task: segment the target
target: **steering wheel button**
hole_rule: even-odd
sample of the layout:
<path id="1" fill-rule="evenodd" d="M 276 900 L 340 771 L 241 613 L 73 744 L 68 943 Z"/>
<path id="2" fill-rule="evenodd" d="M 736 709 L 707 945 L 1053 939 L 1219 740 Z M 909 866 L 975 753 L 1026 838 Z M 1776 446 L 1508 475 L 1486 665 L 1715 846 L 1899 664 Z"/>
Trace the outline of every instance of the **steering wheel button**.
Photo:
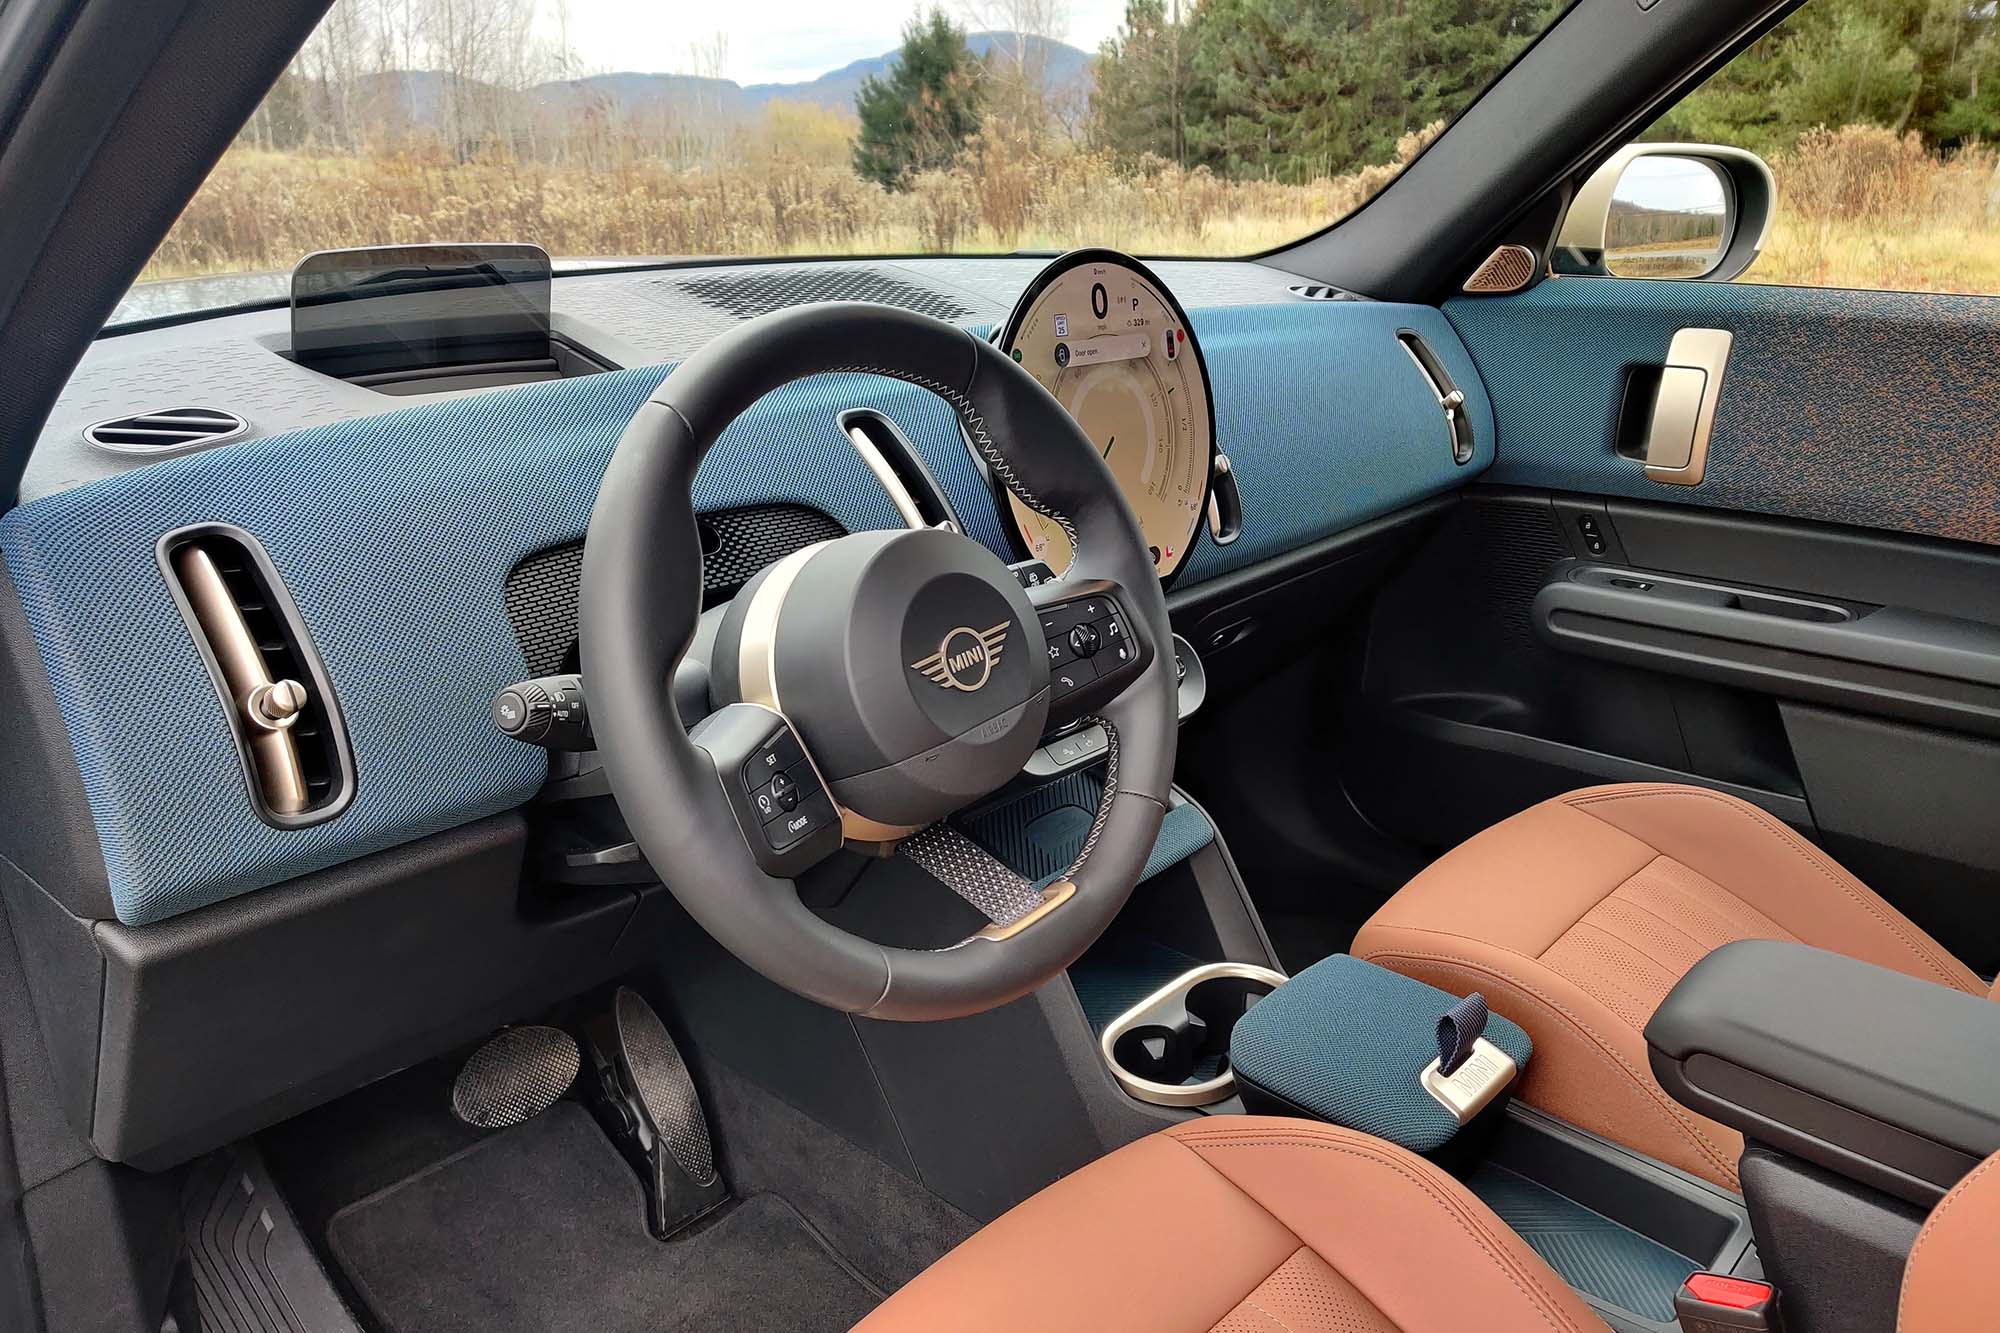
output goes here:
<path id="1" fill-rule="evenodd" d="M 1076 626 L 1069 631 L 1068 644 L 1078 657 L 1090 657 L 1098 651 L 1100 644 L 1100 636 L 1095 626 L 1085 623 Z"/>
<path id="2" fill-rule="evenodd" d="M 1098 673 L 1090 659 L 1080 659 L 1055 670 L 1050 674 L 1054 693 L 1059 697 L 1090 683 L 1097 678 Z"/>
<path id="3" fill-rule="evenodd" d="M 1096 627 L 1104 639 L 1110 641 L 1125 640 L 1127 636 L 1122 617 L 1115 612 L 1098 623 Z"/>
<path id="4" fill-rule="evenodd" d="M 803 752 L 796 738 L 788 728 L 774 734 L 764 742 L 746 763 L 744 769 L 744 778 L 746 789 L 753 792 L 767 783 L 775 776 L 783 774 L 804 759 Z"/>
<path id="5" fill-rule="evenodd" d="M 767 822 L 784 813 L 768 785 L 752 795 L 752 802 L 760 821 Z"/>
<path id="6" fill-rule="evenodd" d="M 799 803 L 798 809 L 786 813 L 765 825 L 764 831 L 767 842 L 776 851 L 785 850 L 833 821 L 834 816 L 830 802 L 824 795 L 816 794 Z"/>
<path id="7" fill-rule="evenodd" d="M 1085 757 L 1086 752 L 1077 736 L 1066 736 L 1048 743 L 1045 750 L 1051 761 L 1060 766 L 1066 766 L 1078 762 Z"/>

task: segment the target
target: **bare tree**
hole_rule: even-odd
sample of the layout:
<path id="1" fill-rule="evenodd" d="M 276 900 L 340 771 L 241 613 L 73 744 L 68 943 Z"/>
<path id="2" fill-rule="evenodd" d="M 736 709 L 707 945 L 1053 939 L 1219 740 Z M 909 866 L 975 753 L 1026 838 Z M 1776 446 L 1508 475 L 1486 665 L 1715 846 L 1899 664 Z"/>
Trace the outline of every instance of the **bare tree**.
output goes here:
<path id="1" fill-rule="evenodd" d="M 987 69 L 995 84 L 987 101 L 1004 116 L 1027 128 L 1042 129 L 1056 116 L 1053 95 L 1064 91 L 1050 88 L 1047 65 L 1050 46 L 1062 42 L 1069 29 L 1069 0 L 957 0 L 958 11 L 969 30 L 991 33 L 995 37 Z"/>

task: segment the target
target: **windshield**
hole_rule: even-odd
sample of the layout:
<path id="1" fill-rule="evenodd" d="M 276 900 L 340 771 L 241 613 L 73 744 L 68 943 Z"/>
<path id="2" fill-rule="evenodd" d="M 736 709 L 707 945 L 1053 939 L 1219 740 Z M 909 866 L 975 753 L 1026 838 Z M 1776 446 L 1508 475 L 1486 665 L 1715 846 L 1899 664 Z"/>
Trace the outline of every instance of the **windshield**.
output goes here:
<path id="1" fill-rule="evenodd" d="M 284 298 L 290 267 L 316 249 L 470 240 L 538 243 L 567 268 L 672 258 L 990 253 L 1105 245 L 1149 256 L 1233 256 L 1265 251 L 1330 225 L 1375 195 L 1563 9 L 1563 0 L 1073 0 L 966 0 L 911 16 L 906 0 L 746 0 L 697 7 L 642 0 L 338 0 L 178 220 L 112 323 Z"/>

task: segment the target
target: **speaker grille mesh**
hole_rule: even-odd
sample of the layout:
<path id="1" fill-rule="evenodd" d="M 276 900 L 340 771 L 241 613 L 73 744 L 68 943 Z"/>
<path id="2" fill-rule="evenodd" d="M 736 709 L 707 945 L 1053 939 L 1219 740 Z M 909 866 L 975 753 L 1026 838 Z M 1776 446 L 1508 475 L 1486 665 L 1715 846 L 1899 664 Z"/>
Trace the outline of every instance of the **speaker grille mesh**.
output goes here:
<path id="1" fill-rule="evenodd" d="M 822 301 L 840 300 L 872 302 L 912 310 L 950 322 L 961 322 L 976 313 L 945 293 L 871 269 L 843 267 L 797 266 L 750 273 L 730 272 L 707 277 L 669 279 L 661 284 L 685 293 L 714 308 L 745 320 L 781 309 Z"/>
<path id="2" fill-rule="evenodd" d="M 1505 244 L 1497 248 L 1464 283 L 1464 290 L 1469 293 L 1503 294 L 1517 291 L 1526 286 L 1533 277 L 1536 269 L 1536 256 L 1532 250 L 1517 244 Z"/>
<path id="3" fill-rule="evenodd" d="M 841 524 L 820 510 L 798 505 L 763 505 L 724 510 L 702 515 L 704 605 L 728 599 L 759 570 L 801 548 L 846 534 Z M 507 611 L 530 671 L 536 675 L 555 674 L 571 668 L 571 655 L 577 639 L 577 606 L 584 542 L 572 542 L 530 555 L 511 570 L 504 589 Z"/>

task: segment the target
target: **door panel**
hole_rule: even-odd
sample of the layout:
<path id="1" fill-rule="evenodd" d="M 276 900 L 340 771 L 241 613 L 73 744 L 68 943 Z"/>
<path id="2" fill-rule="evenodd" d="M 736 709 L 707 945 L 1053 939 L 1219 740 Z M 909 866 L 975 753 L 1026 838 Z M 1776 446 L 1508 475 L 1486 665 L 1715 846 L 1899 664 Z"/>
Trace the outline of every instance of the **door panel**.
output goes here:
<path id="1" fill-rule="evenodd" d="M 2000 299 L 1673 281 L 1557 277 L 1509 298 L 1456 298 L 1444 307 L 1479 369 L 1495 408 L 1499 450 L 1487 480 L 1817 520 L 1987 543 L 2000 538 Z M 1639 463 L 1613 451 L 1621 402 L 1632 370 L 1662 365 L 1674 333 L 1688 327 L 1719 327 L 1735 334 L 1703 484 L 1684 488 L 1648 482 Z"/>
<path id="2" fill-rule="evenodd" d="M 1688 780 L 1747 798 L 1818 841 L 1978 970 L 2000 966 L 2000 442 L 2000 300 L 1605 279 L 1554 279 L 1513 298 L 1452 301 L 1446 309 L 1482 371 L 1500 435 L 1495 466 L 1373 606 L 1361 685 L 1345 715 L 1339 752 L 1342 783 L 1357 810 L 1384 831 L 1439 849 L 1541 798 L 1590 782 Z M 1617 449 L 1628 379 L 1661 362 L 1676 331 L 1693 326 L 1735 334 L 1702 485 L 1660 486 Z"/>

